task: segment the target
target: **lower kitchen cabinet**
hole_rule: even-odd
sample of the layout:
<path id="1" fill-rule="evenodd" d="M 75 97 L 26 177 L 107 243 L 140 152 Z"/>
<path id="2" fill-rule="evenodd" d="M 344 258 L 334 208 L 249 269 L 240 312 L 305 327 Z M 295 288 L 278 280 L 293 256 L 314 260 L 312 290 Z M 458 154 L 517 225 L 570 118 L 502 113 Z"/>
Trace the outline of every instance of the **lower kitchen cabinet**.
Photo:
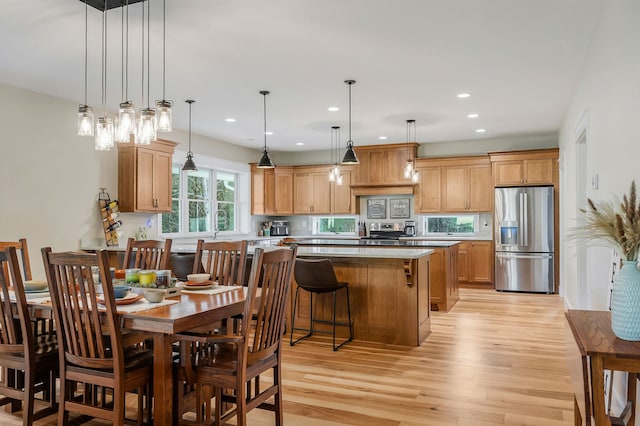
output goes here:
<path id="1" fill-rule="evenodd" d="M 433 252 L 430 256 L 430 269 L 429 273 L 431 310 L 436 311 L 449 311 L 459 299 L 458 260 L 458 245 L 454 245 L 446 248 L 432 248 Z"/>
<path id="2" fill-rule="evenodd" d="M 474 241 L 462 241 L 459 246 L 458 255 L 458 279 L 461 285 L 467 285 L 475 287 L 485 287 L 493 285 L 493 268 L 494 262 L 493 241 Z"/>

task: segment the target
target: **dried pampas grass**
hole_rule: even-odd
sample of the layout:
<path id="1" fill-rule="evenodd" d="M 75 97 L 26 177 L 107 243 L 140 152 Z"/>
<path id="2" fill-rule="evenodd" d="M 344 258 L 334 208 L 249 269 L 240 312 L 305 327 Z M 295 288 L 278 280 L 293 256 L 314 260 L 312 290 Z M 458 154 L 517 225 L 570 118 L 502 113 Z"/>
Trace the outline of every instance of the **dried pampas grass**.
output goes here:
<path id="1" fill-rule="evenodd" d="M 625 193 L 621 203 L 613 202 L 587 200 L 587 209 L 580 209 L 584 216 L 584 224 L 576 229 L 576 237 L 582 237 L 588 240 L 605 240 L 611 243 L 619 252 L 624 259 L 630 261 L 637 261 L 640 247 L 640 205 L 637 199 L 635 181 L 632 181 L 628 197 Z"/>

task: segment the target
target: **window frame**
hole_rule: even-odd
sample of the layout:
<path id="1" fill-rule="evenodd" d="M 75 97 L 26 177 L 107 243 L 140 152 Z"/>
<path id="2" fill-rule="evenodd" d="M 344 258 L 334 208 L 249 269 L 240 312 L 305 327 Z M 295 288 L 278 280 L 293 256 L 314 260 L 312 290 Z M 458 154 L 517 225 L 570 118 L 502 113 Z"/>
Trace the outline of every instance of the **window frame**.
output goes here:
<path id="1" fill-rule="evenodd" d="M 343 236 L 358 236 L 358 231 L 357 227 L 358 215 L 327 215 L 325 216 L 312 216 L 312 234 L 322 236 L 334 236 L 338 235 Z M 323 219 L 354 219 L 354 232 L 320 232 L 320 221 Z"/>
<path id="2" fill-rule="evenodd" d="M 471 213 L 470 214 L 465 213 L 461 214 L 446 214 L 428 215 L 424 216 L 424 235 L 429 236 L 470 236 L 474 235 L 479 232 L 480 215 L 476 213 L 475 214 Z M 456 217 L 460 217 L 461 216 L 471 216 L 473 219 L 473 232 L 429 232 L 429 221 L 433 219 Z"/>

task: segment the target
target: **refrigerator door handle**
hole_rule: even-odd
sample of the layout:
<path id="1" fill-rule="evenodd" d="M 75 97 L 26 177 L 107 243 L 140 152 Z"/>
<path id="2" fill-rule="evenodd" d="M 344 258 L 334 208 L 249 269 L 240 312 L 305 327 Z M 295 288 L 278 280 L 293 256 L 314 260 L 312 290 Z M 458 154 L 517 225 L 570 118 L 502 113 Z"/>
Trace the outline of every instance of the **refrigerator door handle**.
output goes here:
<path id="1" fill-rule="evenodd" d="M 528 195 L 529 194 L 525 193 L 521 195 L 523 195 L 524 203 L 524 209 L 522 214 L 524 219 L 523 226 L 523 246 L 527 246 L 529 245 L 528 240 L 528 230 L 529 226 L 528 221 Z"/>
<path id="2" fill-rule="evenodd" d="M 523 195 L 524 194 L 520 193 L 518 194 L 519 198 L 519 218 L 517 230 L 517 242 L 518 246 L 523 246 L 523 228 L 522 230 L 524 218 L 523 217 L 523 212 L 524 202 Z"/>
<path id="3" fill-rule="evenodd" d="M 499 252 L 495 254 L 497 258 L 528 259 L 551 259 L 554 257 L 550 254 L 523 254 L 515 253 Z"/>

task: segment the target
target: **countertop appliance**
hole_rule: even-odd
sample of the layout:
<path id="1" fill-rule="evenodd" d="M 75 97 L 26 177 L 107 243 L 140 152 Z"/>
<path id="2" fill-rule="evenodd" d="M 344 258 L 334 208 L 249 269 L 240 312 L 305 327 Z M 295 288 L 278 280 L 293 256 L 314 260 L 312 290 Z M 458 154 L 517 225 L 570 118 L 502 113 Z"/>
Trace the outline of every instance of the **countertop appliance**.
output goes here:
<path id="1" fill-rule="evenodd" d="M 553 293 L 555 288 L 554 281 L 554 198 L 553 187 L 523 187 L 495 188 L 495 239 L 495 289 L 501 291 L 513 291 L 543 293 Z"/>
<path id="2" fill-rule="evenodd" d="M 405 221 L 404 228 L 404 234 L 408 236 L 415 236 L 416 234 L 416 222 L 412 220 L 408 221 Z"/>
<path id="3" fill-rule="evenodd" d="M 289 222 L 287 221 L 274 221 L 271 223 L 270 230 L 270 235 L 273 236 L 288 236 L 289 234 Z"/>
<path id="4" fill-rule="evenodd" d="M 402 224 L 392 223 L 372 223 L 370 226 L 369 236 L 360 238 L 366 240 L 399 240 L 400 237 L 413 236 L 405 234 L 404 230 L 400 230 Z"/>

